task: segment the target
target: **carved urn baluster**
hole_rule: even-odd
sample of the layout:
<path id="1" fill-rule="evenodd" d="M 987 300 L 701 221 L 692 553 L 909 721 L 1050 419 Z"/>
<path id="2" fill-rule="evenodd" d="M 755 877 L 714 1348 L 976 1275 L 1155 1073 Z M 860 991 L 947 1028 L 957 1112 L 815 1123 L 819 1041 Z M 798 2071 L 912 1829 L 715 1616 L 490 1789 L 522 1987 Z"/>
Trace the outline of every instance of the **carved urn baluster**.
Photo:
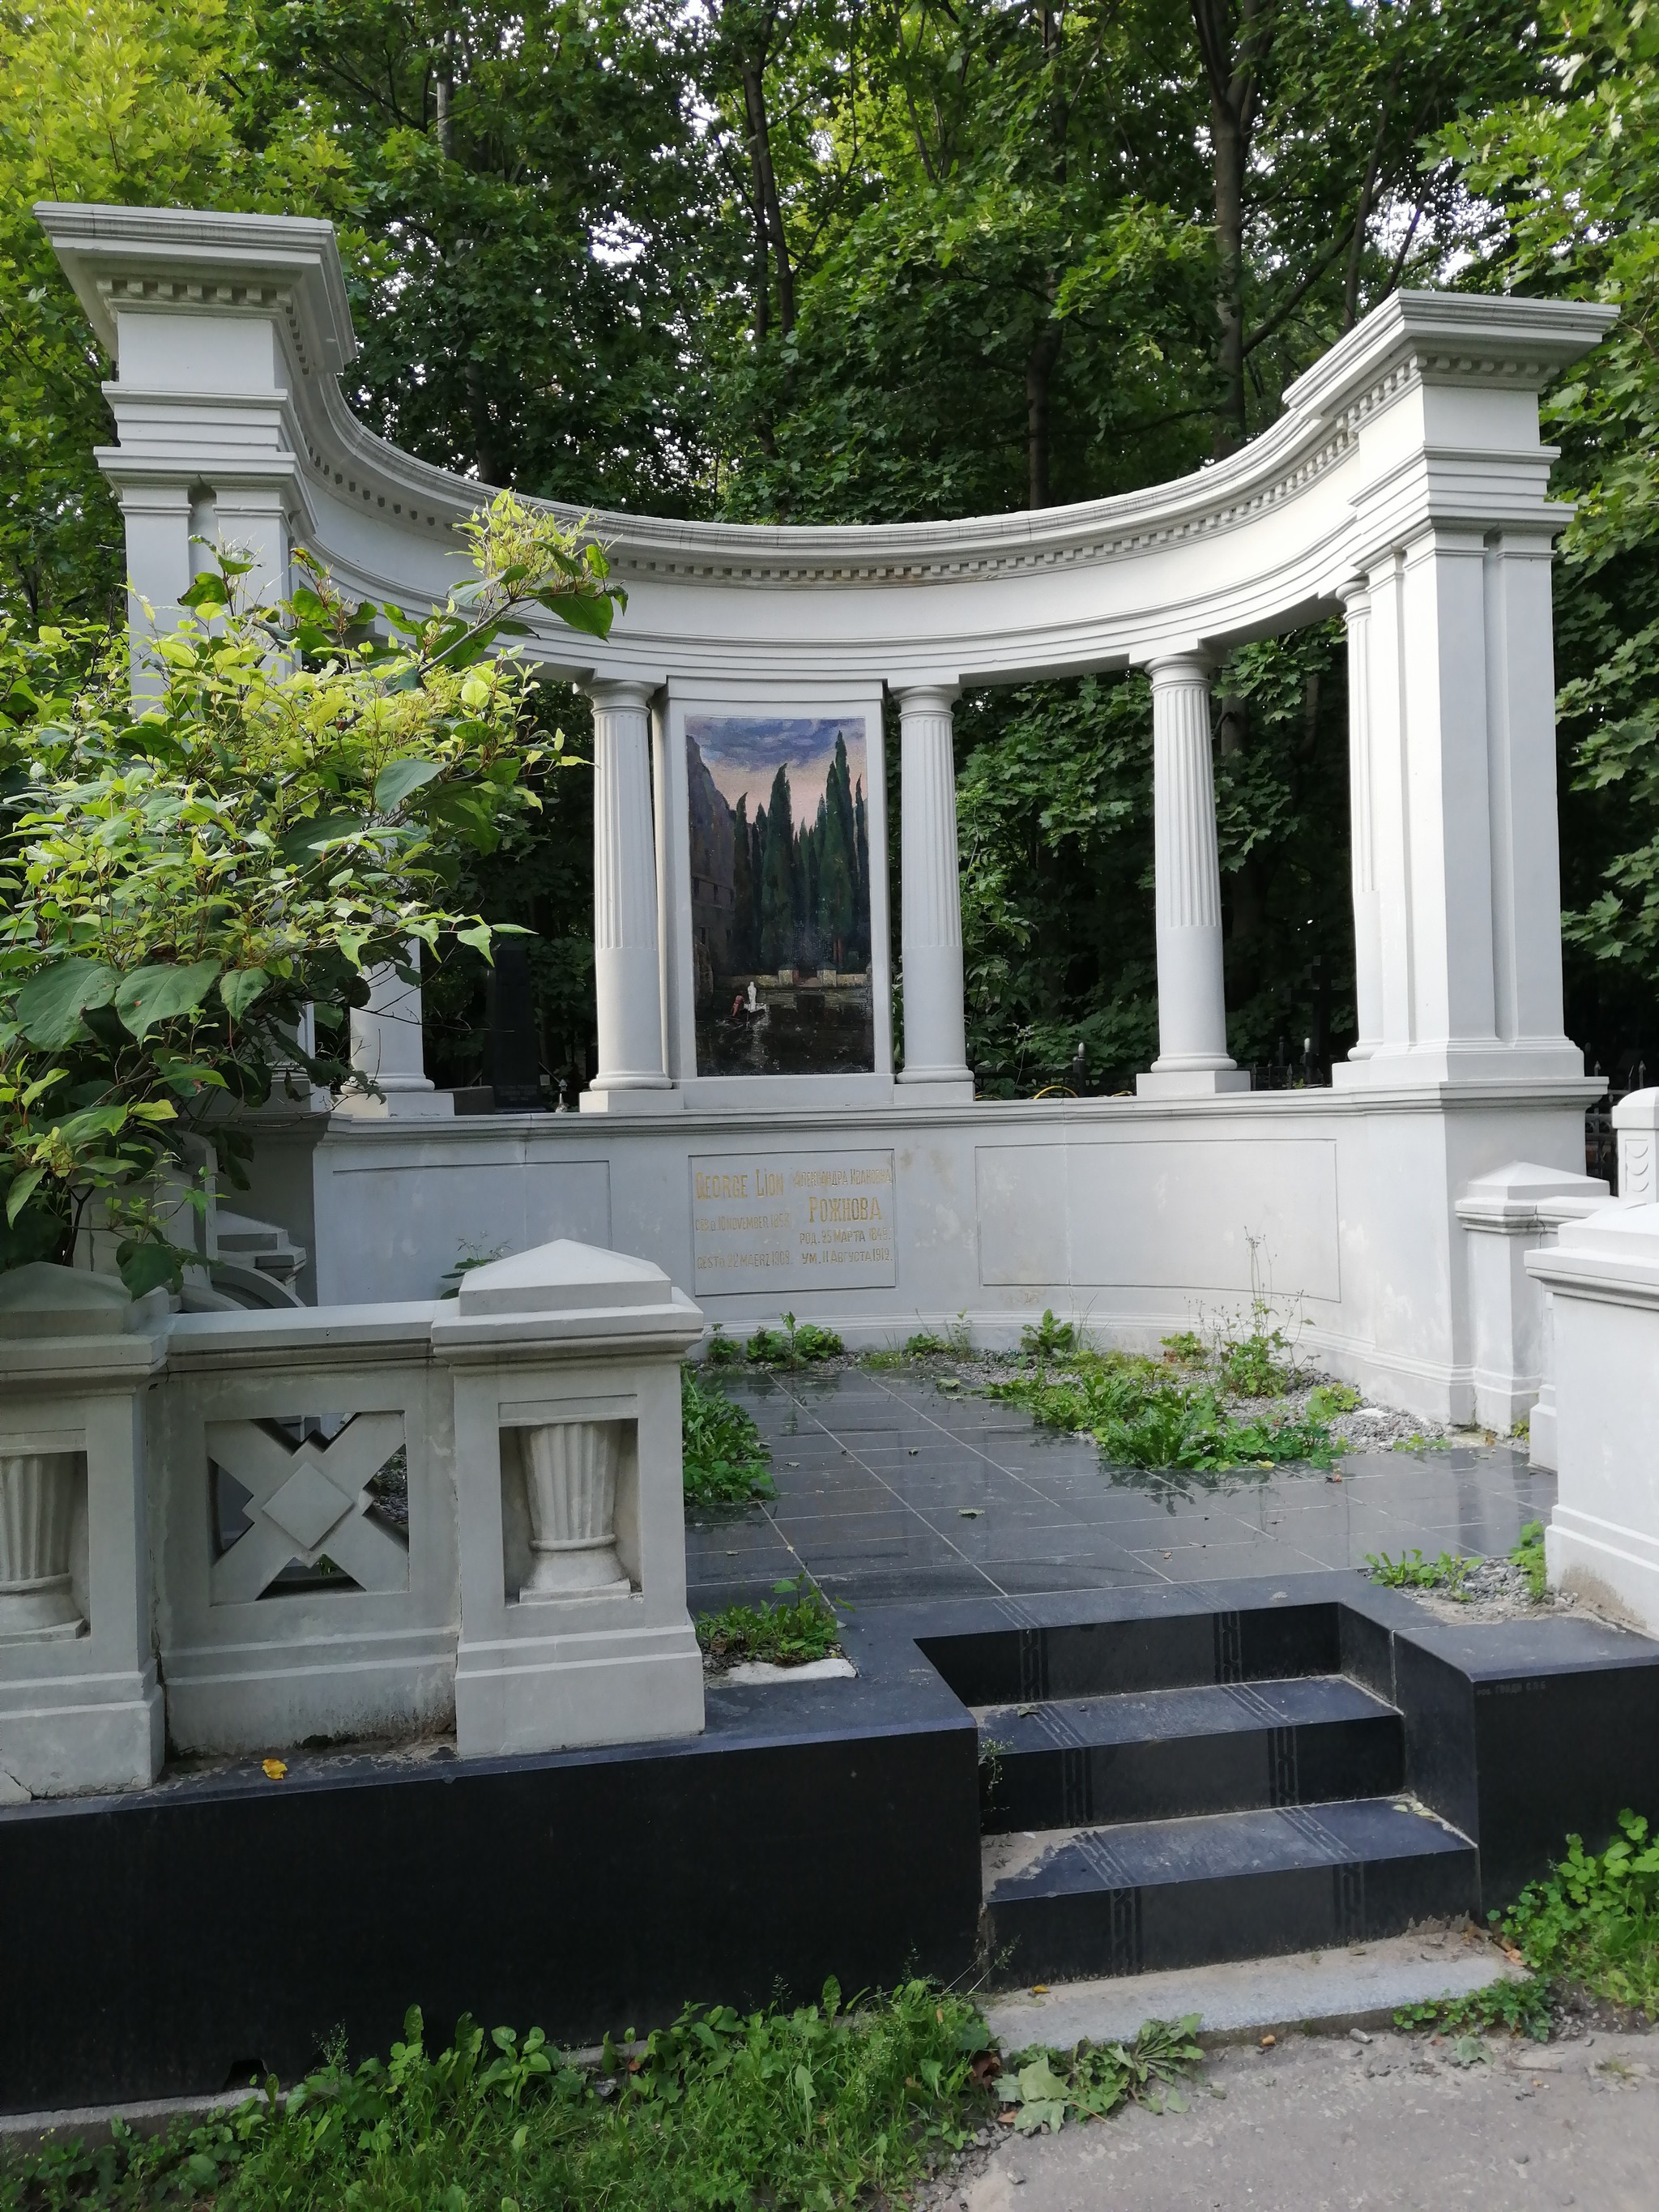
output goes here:
<path id="1" fill-rule="evenodd" d="M 523 1601 L 625 1592 L 631 1587 L 617 1551 L 615 1522 L 620 1435 L 616 1423 L 577 1421 L 530 1428 L 521 1432 L 526 1492 L 535 1565 L 520 1595 Z"/>
<path id="2" fill-rule="evenodd" d="M 70 1452 L 0 1454 L 0 1639 L 75 1634 L 82 1624 L 71 1592 L 70 1553 L 79 1455 Z"/>

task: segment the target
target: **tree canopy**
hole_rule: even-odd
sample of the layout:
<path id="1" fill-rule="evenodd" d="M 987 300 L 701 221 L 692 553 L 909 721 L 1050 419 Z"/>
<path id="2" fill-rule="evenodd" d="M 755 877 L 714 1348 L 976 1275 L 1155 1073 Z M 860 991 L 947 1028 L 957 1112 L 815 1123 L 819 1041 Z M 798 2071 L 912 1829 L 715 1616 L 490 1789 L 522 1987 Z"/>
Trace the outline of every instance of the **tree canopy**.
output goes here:
<path id="1" fill-rule="evenodd" d="M 1641 0 L 562 0 L 526 9 L 486 0 L 0 0 L 0 437 L 6 452 L 0 602 L 21 626 L 112 614 L 122 568 L 118 520 L 91 456 L 107 434 L 95 348 L 27 210 L 40 195 L 325 212 L 338 223 L 363 347 L 349 396 L 370 426 L 422 458 L 526 493 L 641 511 L 757 520 L 878 521 L 1011 510 L 1127 490 L 1202 465 L 1271 422 L 1286 383 L 1397 285 L 1523 289 L 1616 300 L 1615 337 L 1547 402 L 1579 510 L 1558 576 L 1571 1027 L 1595 1055 L 1656 1051 L 1650 1009 L 1659 962 L 1659 737 L 1653 241 L 1659 180 L 1659 15 Z M 1149 702 L 1139 679 L 1105 677 L 969 696 L 957 711 L 973 1054 L 993 1084 L 1023 1089 L 1060 1073 L 1080 1040 L 1097 1078 L 1144 1065 L 1152 1018 Z M 1217 680 L 1217 762 L 1232 1045 L 1243 1060 L 1352 1036 L 1343 647 L 1324 628 L 1240 651 Z M 586 1033 L 587 879 L 577 777 L 562 779 L 538 858 L 476 862 L 467 896 L 538 931 L 535 968 L 550 1064 Z M 479 982 L 463 958 L 433 998 L 461 1071 Z"/>

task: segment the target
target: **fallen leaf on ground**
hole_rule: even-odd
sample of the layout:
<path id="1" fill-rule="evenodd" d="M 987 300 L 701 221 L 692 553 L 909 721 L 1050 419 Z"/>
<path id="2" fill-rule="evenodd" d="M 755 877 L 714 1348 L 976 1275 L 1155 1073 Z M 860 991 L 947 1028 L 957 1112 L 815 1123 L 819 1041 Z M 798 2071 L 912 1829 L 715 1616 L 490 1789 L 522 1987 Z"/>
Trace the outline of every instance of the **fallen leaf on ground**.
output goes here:
<path id="1" fill-rule="evenodd" d="M 266 1777 L 274 1781 L 279 1781 L 286 1778 L 288 1769 L 286 1763 L 276 1758 L 268 1758 L 263 1763 L 263 1771 Z"/>

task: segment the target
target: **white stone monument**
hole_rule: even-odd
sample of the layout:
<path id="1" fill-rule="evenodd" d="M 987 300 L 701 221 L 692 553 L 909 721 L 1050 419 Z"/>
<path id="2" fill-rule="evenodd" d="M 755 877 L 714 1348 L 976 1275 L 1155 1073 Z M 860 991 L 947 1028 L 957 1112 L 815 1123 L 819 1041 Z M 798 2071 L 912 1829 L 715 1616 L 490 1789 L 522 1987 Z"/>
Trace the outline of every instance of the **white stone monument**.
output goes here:
<path id="1" fill-rule="evenodd" d="M 629 604 L 605 641 L 538 617 L 526 649 L 594 702 L 597 1072 L 580 1115 L 451 1116 L 419 1084 L 417 1007 L 404 1000 L 400 1058 L 366 1015 L 354 1047 L 387 1095 L 366 1110 L 261 1121 L 252 1206 L 316 1255 L 311 1294 L 337 1302 L 434 1285 L 465 1242 L 519 1249 L 560 1234 L 647 1255 L 733 1329 L 793 1308 L 876 1344 L 964 1317 L 981 1340 L 1008 1342 L 1046 1304 L 1138 1345 L 1250 1295 L 1253 1249 L 1298 1310 L 1304 1346 L 1367 1389 L 1443 1418 L 1520 1406 L 1535 1354 L 1490 1340 L 1487 1231 L 1457 1213 L 1462 1194 L 1517 1163 L 1552 1176 L 1582 1174 L 1582 1113 L 1597 1091 L 1563 1028 L 1550 591 L 1553 545 L 1571 510 L 1550 499 L 1537 393 L 1595 343 L 1614 311 L 1595 302 L 1401 291 L 1379 305 L 1286 391 L 1281 418 L 1234 455 L 1180 482 L 1042 512 L 873 527 L 755 527 L 603 514 L 592 517 Z M 46 204 L 39 215 L 111 360 L 117 441 L 100 459 L 126 515 L 131 580 L 165 624 L 189 578 L 191 530 L 240 536 L 273 591 L 303 542 L 351 592 L 435 601 L 461 574 L 458 530 L 486 489 L 394 451 L 353 420 L 339 386 L 356 346 L 332 231 L 326 223 L 260 216 Z M 1133 1097 L 976 1105 L 967 1066 L 951 713 L 964 688 L 1134 668 L 1152 678 L 1158 1053 Z M 1249 1096 L 1227 1039 L 1211 742 L 1211 678 L 1233 645 L 1341 612 L 1347 620 L 1358 1040 L 1328 1090 Z M 694 722 L 710 716 L 852 735 L 861 873 L 853 982 L 829 924 L 794 950 L 747 937 L 735 829 L 763 791 L 725 764 L 693 783 Z M 882 744 L 890 708 L 901 750 L 902 1052 L 891 1036 Z M 869 1030 L 832 1066 L 799 1041 L 867 1003 Z M 790 756 L 795 787 L 832 811 L 821 750 Z"/>

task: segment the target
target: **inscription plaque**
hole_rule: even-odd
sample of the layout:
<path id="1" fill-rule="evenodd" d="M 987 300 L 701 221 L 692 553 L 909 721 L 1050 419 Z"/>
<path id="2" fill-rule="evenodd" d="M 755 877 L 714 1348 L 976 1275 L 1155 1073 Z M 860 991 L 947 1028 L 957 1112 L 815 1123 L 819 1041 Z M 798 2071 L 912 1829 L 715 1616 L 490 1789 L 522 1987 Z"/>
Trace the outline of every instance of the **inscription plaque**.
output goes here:
<path id="1" fill-rule="evenodd" d="M 695 1158 L 690 1162 L 696 1295 L 758 1291 L 784 1292 L 819 1287 L 894 1286 L 894 1155 L 887 1150 L 854 1152 L 811 1152 Z"/>

